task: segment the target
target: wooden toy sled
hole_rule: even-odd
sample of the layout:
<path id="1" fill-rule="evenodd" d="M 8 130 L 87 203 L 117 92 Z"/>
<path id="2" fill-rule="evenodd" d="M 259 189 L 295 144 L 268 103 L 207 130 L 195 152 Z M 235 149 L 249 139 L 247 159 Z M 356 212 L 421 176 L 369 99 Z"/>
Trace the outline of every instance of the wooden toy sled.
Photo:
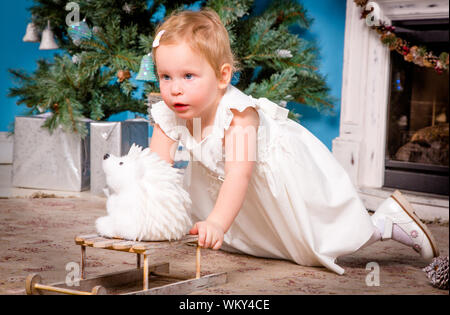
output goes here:
<path id="1" fill-rule="evenodd" d="M 197 245 L 198 236 L 188 235 L 177 241 L 164 241 L 146 242 L 128 241 L 121 239 L 104 238 L 96 234 L 75 236 L 75 243 L 81 247 L 81 265 L 79 286 L 69 286 L 63 282 L 46 285 L 41 282 L 41 277 L 37 274 L 28 275 L 25 286 L 27 294 L 41 294 L 45 295 L 53 294 L 88 295 L 110 294 L 133 295 L 178 294 L 186 294 L 209 287 L 226 283 L 228 277 L 224 272 L 201 276 L 201 248 Z M 89 278 L 85 278 L 86 247 L 126 252 L 136 254 L 137 260 L 137 267 L 132 269 Z M 196 272 L 190 277 L 183 277 L 170 274 L 169 269 L 169 263 L 149 264 L 149 256 L 156 254 L 154 250 L 172 248 L 184 245 L 196 246 Z M 140 265 L 143 257 L 143 266 Z"/>

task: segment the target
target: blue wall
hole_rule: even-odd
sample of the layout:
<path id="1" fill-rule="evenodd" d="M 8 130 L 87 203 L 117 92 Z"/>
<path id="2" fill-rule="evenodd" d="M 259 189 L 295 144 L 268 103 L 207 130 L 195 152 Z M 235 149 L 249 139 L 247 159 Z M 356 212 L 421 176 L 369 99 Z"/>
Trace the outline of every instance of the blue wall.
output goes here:
<path id="1" fill-rule="evenodd" d="M 41 58 L 47 58 L 52 59 L 57 50 L 44 51 L 39 49 L 40 43 L 26 43 L 21 41 L 25 33 L 26 27 L 31 18 L 31 16 L 26 9 L 32 5 L 32 2 L 28 0 L 19 0 L 17 1 L 2 1 L 0 13 L 0 26 L 2 42 L 2 48 L 0 51 L 0 74 L 1 78 L 0 83 L 0 131 L 9 131 L 8 127 L 14 120 L 14 116 L 21 114 L 26 110 L 25 106 L 18 106 L 15 104 L 16 100 L 7 97 L 8 89 L 13 86 L 11 79 L 12 78 L 8 71 L 9 68 L 22 69 L 29 71 L 34 71 L 37 67 L 36 61 Z"/>
<path id="2" fill-rule="evenodd" d="M 332 140 L 339 135 L 339 119 L 342 72 L 346 0 L 300 0 L 307 9 L 310 16 L 314 18 L 314 22 L 309 32 L 301 35 L 308 39 L 315 39 L 319 47 L 321 54 L 320 72 L 327 76 L 327 82 L 331 89 L 331 94 L 339 100 L 335 105 L 334 115 L 324 115 L 308 107 L 298 104 L 295 110 L 302 115 L 301 123 L 320 139 L 330 150 Z M 15 1 L 2 1 L 0 13 L 0 27 L 3 43 L 0 52 L 0 74 L 2 79 L 0 83 L 0 131 L 9 131 L 9 126 L 14 120 L 14 116 L 23 113 L 25 108 L 15 104 L 16 100 L 7 97 L 8 89 L 13 86 L 10 75 L 6 69 L 11 68 L 19 68 L 30 72 L 36 70 L 36 61 L 40 58 L 52 58 L 57 50 L 45 51 L 39 50 L 39 43 L 27 43 L 21 42 L 31 15 L 26 9 L 32 5 L 32 0 L 17 0 Z M 122 113 L 111 118 L 119 120 L 135 117 L 129 113 Z M 256 0 L 258 6 L 264 6 L 269 0 Z"/>
<path id="3" fill-rule="evenodd" d="M 308 33 L 304 34 L 305 39 L 314 39 L 318 45 L 321 57 L 320 62 L 319 71 L 327 77 L 327 82 L 331 90 L 331 95 L 337 99 L 337 101 L 333 110 L 334 115 L 324 115 L 309 107 L 299 105 L 296 110 L 302 115 L 301 124 L 311 131 L 315 135 L 331 150 L 333 139 L 339 136 L 340 103 L 342 80 L 344 43 L 345 24 L 346 4 L 346 0 L 300 0 L 308 11 L 309 15 L 315 19 Z"/>

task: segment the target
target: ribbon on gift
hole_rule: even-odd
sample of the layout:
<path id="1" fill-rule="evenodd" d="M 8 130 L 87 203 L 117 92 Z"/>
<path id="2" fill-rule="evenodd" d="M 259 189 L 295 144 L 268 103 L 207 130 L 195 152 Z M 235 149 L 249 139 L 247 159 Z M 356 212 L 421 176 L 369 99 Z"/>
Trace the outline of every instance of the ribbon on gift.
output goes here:
<path id="1" fill-rule="evenodd" d="M 257 108 L 261 110 L 270 117 L 276 120 L 285 120 L 288 118 L 289 110 L 283 107 L 282 107 L 266 98 L 257 98 L 259 99 L 255 99 L 256 105 L 257 103 Z"/>

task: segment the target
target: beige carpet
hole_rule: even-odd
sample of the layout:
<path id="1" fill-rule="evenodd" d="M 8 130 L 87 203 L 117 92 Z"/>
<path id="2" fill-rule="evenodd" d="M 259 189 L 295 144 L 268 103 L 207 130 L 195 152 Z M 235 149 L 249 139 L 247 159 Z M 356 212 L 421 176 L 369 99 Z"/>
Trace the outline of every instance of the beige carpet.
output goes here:
<path id="1" fill-rule="evenodd" d="M 303 267 L 290 262 L 228 253 L 223 251 L 202 250 L 202 274 L 221 272 L 228 272 L 228 282 L 223 285 L 198 291 L 192 294 L 277 294 L 448 294 L 448 292 L 431 287 L 421 268 L 427 265 L 413 250 L 393 241 L 388 241 L 375 244 L 351 255 L 339 258 L 338 262 L 347 272 L 340 276 L 320 267 Z M 94 223 L 96 218 L 105 214 L 105 199 L 99 197 L 77 198 L 22 198 L 0 199 L 0 294 L 23 294 L 25 278 L 29 273 L 39 273 L 46 284 L 64 281 L 67 274 L 66 265 L 71 262 L 79 263 L 80 259 L 80 248 L 74 242 L 74 235 L 95 232 Z M 87 275 L 95 275 L 134 268 L 136 262 L 135 255 L 99 249 L 87 248 Z M 182 275 L 195 274 L 195 248 L 185 245 L 174 250 L 160 250 L 151 259 L 151 263 L 170 262 L 172 273 Z M 429 226 L 438 242 L 442 255 L 448 255 L 449 239 L 448 224 L 433 223 Z M 379 286 L 372 275 L 379 270 Z"/>

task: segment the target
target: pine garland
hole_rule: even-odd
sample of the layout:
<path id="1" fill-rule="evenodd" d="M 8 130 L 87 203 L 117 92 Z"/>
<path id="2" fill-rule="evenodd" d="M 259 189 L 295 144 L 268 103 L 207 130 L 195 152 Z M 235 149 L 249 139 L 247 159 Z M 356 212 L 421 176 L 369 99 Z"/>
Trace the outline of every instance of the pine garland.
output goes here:
<path id="1" fill-rule="evenodd" d="M 395 51 L 403 56 L 405 61 L 410 62 L 422 67 L 434 68 L 437 73 L 441 74 L 449 69 L 449 52 L 443 52 L 438 56 L 434 55 L 432 51 L 428 51 L 426 47 L 413 45 L 413 46 L 408 42 L 395 34 L 395 27 L 388 25 L 383 21 L 379 21 L 378 25 L 372 25 L 371 28 L 375 30 L 380 36 L 381 42 L 388 47 L 391 51 Z M 374 9 L 368 10 L 365 8 L 369 0 L 354 0 L 356 5 L 362 8 L 361 15 L 361 19 L 365 19 Z"/>

